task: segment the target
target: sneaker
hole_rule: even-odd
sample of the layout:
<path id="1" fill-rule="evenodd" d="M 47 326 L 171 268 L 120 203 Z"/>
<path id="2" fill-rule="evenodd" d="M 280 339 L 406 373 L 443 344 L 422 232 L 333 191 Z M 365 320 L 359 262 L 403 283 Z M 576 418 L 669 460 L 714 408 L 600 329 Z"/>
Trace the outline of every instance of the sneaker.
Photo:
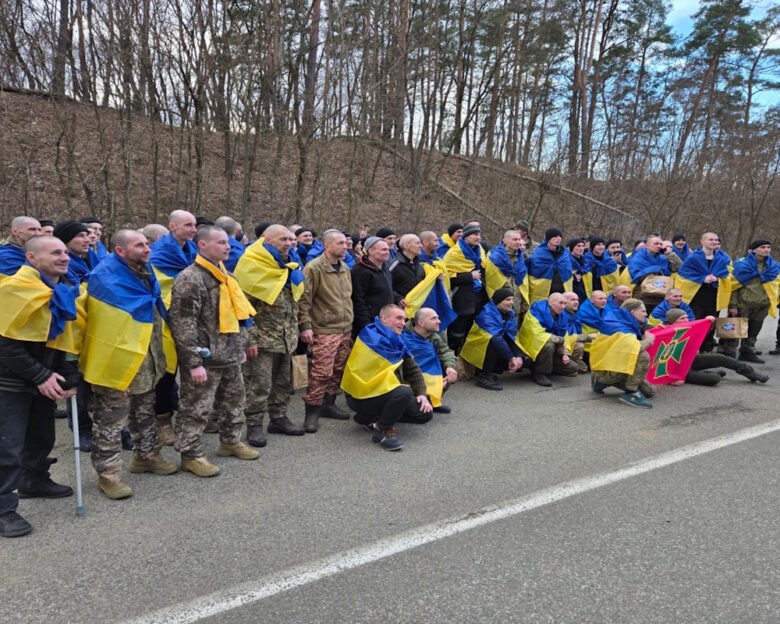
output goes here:
<path id="1" fill-rule="evenodd" d="M 31 483 L 24 484 L 18 488 L 18 498 L 61 498 L 68 497 L 73 495 L 73 491 L 71 487 L 54 482 L 49 478 Z"/>
<path id="2" fill-rule="evenodd" d="M 646 409 L 651 409 L 652 406 L 641 392 L 636 391 L 634 392 L 626 392 L 618 398 L 618 401 L 631 406 Z"/>
<path id="3" fill-rule="evenodd" d="M 475 382 L 476 386 L 486 389 L 494 391 L 503 391 L 503 386 L 498 383 L 491 378 L 486 375 L 478 375 Z"/>
<path id="4" fill-rule="evenodd" d="M 598 381 L 594 378 L 591 378 L 591 386 L 592 392 L 601 395 L 605 395 L 604 390 L 608 387 Z"/>
<path id="5" fill-rule="evenodd" d="M 375 424 L 373 428 L 372 441 L 373 443 L 378 444 L 384 449 L 390 451 L 398 451 L 404 448 L 404 444 L 402 440 L 397 437 L 397 428 L 393 427 L 388 429 L 380 429 Z"/>
<path id="6" fill-rule="evenodd" d="M 234 444 L 229 444 L 220 442 L 216 454 L 221 457 L 225 457 L 232 456 L 242 460 L 257 460 L 261 454 L 243 442 L 238 442 Z"/>
<path id="7" fill-rule="evenodd" d="M 21 516 L 15 511 L 9 511 L 0 515 L 0 536 L 9 538 L 22 536 L 29 534 L 32 530 L 32 526 Z"/>
<path id="8" fill-rule="evenodd" d="M 764 364 L 765 362 L 764 360 L 758 357 L 756 353 L 752 352 L 740 352 L 738 360 L 739 359 L 740 361 L 760 364 Z"/>

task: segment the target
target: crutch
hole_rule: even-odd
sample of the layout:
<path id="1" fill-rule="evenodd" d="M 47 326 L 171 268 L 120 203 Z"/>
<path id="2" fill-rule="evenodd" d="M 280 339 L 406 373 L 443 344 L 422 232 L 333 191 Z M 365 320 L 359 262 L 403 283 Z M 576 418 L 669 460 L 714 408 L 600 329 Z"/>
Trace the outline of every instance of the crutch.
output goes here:
<path id="1" fill-rule="evenodd" d="M 80 455 L 79 427 L 78 418 L 77 396 L 74 395 L 70 398 L 71 404 L 71 415 L 74 439 L 75 461 L 76 490 L 77 498 L 77 517 L 84 517 L 85 511 L 83 503 L 82 482 L 81 476 Z"/>

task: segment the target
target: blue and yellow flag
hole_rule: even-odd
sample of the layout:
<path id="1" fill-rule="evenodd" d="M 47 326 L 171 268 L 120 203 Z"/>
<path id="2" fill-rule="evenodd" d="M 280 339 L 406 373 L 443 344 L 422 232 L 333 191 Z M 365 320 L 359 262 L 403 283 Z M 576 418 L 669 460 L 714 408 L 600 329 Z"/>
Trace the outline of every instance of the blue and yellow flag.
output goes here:
<path id="1" fill-rule="evenodd" d="M 442 404 L 443 384 L 442 366 L 435 349 L 432 343 L 415 332 L 405 329 L 402 335 L 403 340 L 421 370 L 426 383 L 428 396 L 433 407 L 438 407 Z"/>
<path id="2" fill-rule="evenodd" d="M 250 295 L 269 305 L 273 305 L 284 287 L 290 287 L 295 301 L 299 300 L 305 290 L 305 279 L 301 268 L 302 264 L 293 249 L 289 250 L 289 262 L 284 262 L 279 252 L 273 247 L 265 243 L 265 239 L 261 238 L 248 247 L 238 262 L 234 275 L 243 290 Z"/>
<path id="3" fill-rule="evenodd" d="M 718 288 L 716 310 L 727 309 L 731 293 L 730 266 L 731 261 L 728 255 L 720 250 L 715 250 L 711 263 L 707 261 L 704 251 L 700 248 L 692 252 L 687 256 L 675 277 L 675 286 L 681 290 L 684 302 L 688 305 L 701 288 Z M 718 278 L 718 282 L 714 284 L 705 284 L 705 278 L 711 274 Z"/>
<path id="4" fill-rule="evenodd" d="M 245 251 L 246 247 L 232 236 L 228 236 L 228 239 L 230 247 L 230 252 L 228 258 L 224 263 L 225 268 L 232 273 L 234 271 L 238 261 Z"/>
<path id="5" fill-rule="evenodd" d="M 23 248 L 14 244 L 9 243 L 0 245 L 0 281 L 7 276 L 14 275 L 26 261 L 25 252 Z"/>
<path id="6" fill-rule="evenodd" d="M 524 352 L 534 360 L 552 335 L 564 338 L 564 343 L 570 354 L 576 344 L 577 332 L 571 316 L 565 313 L 555 317 L 551 313 L 547 301 L 537 301 L 531 305 L 523 320 L 518 336 L 517 343 Z"/>
<path id="7" fill-rule="evenodd" d="M 511 278 L 517 287 L 517 291 L 525 302 L 529 304 L 529 281 L 527 277 L 527 270 L 523 254 L 518 252 L 516 260 L 513 264 L 503 243 L 501 243 L 490 250 L 485 260 L 486 287 L 489 298 L 497 289 L 504 287 Z"/>
<path id="8" fill-rule="evenodd" d="M 590 368 L 596 372 L 600 370 L 631 375 L 634 371 L 640 350 L 640 341 L 642 337 L 642 330 L 638 322 L 627 309 L 609 309 L 604 312 L 600 332 L 592 345 L 590 353 Z"/>
<path id="9" fill-rule="evenodd" d="M 599 332 L 604 311 L 599 309 L 589 299 L 581 304 L 576 314 L 576 320 L 580 323 L 583 334 L 595 334 Z M 584 350 L 589 353 L 592 347 L 592 342 L 584 342 Z"/>
<path id="10" fill-rule="evenodd" d="M 444 264 L 450 277 L 454 277 L 459 273 L 470 272 L 481 268 L 485 257 L 484 251 L 479 244 L 474 248 L 459 239 L 457 243 L 450 247 L 443 259 Z"/>
<path id="11" fill-rule="evenodd" d="M 732 291 L 740 288 L 754 279 L 759 278 L 770 302 L 769 312 L 772 317 L 776 319 L 778 300 L 778 292 L 780 288 L 780 264 L 769 255 L 766 259 L 763 272 L 759 272 L 757 260 L 754 252 L 750 251 L 745 257 L 734 262 L 731 280 Z"/>
<path id="12" fill-rule="evenodd" d="M 455 241 L 452 240 L 448 233 L 444 232 L 439 239 L 439 243 L 436 249 L 436 253 L 439 258 L 443 258 L 450 249 L 455 245 Z"/>
<path id="13" fill-rule="evenodd" d="M 150 261 L 160 286 L 163 300 L 166 306 L 170 306 L 171 292 L 174 279 L 181 271 L 189 266 L 194 262 L 197 255 L 197 248 L 194 242 L 187 240 L 182 248 L 170 232 L 152 243 Z"/>
<path id="14" fill-rule="evenodd" d="M 672 308 L 668 301 L 664 300 L 654 308 L 648 319 L 648 324 L 653 327 L 655 327 L 666 323 L 666 313 Z M 683 301 L 678 308 L 685 312 L 690 321 L 696 320 L 694 311 Z"/>
<path id="15" fill-rule="evenodd" d="M 604 252 L 600 258 L 595 256 L 592 252 L 588 251 L 585 255 L 585 260 L 591 268 L 590 280 L 585 282 L 586 288 L 586 292 L 589 297 L 592 293 L 594 279 L 599 278 L 601 282 L 601 289 L 609 294 L 619 282 L 620 272 L 616 261 L 608 253 Z"/>
<path id="16" fill-rule="evenodd" d="M 489 342 L 495 336 L 500 335 L 516 341 L 518 331 L 516 317 L 512 311 L 505 320 L 498 307 L 490 300 L 477 315 L 459 355 L 466 361 L 477 368 L 482 369 Z"/>
<path id="17" fill-rule="evenodd" d="M 76 355 L 80 352 L 85 322 L 83 305 L 79 314 L 78 286 L 61 281 L 53 286 L 36 268 L 24 263 L 15 274 L 4 279 L 0 284 L 0 335 L 15 340 L 46 343 L 49 347 Z"/>
<path id="18" fill-rule="evenodd" d="M 640 279 L 645 276 L 651 274 L 659 274 L 667 276 L 671 276 L 671 270 L 667 259 L 665 255 L 661 253 L 654 255 L 650 253 L 647 249 L 643 247 L 632 254 L 629 259 L 628 266 L 628 270 L 632 284 L 637 284 Z"/>
<path id="19" fill-rule="evenodd" d="M 395 373 L 405 357 L 412 356 L 401 337 L 381 323 L 377 316 L 374 321 L 360 331 L 347 361 L 341 383 L 342 390 L 356 399 L 365 399 L 383 395 L 401 385 Z"/>
<path id="20" fill-rule="evenodd" d="M 528 263 L 529 295 L 531 303 L 545 299 L 549 296 L 554 274 L 557 272 L 564 286 L 564 290 L 568 292 L 572 290 L 572 270 L 571 257 L 568 249 L 564 248 L 561 254 L 556 257 L 548 248 L 545 240 L 532 253 Z"/>
<path id="21" fill-rule="evenodd" d="M 424 264 L 425 278 L 412 289 L 404 298 L 406 304 L 405 313 L 407 318 L 412 318 L 419 309 L 425 307 L 434 309 L 437 313 L 441 322 L 440 331 L 444 331 L 457 316 L 452 307 L 440 276 L 444 275 L 441 270 L 433 265 Z"/>
<path id="22" fill-rule="evenodd" d="M 148 352 L 156 311 L 163 320 L 167 320 L 167 311 L 162 299 L 159 284 L 151 271 L 148 285 L 132 271 L 122 259 L 111 253 L 90 275 L 87 288 L 87 327 L 80 363 L 85 381 L 123 391 L 127 389 L 136 375 Z"/>

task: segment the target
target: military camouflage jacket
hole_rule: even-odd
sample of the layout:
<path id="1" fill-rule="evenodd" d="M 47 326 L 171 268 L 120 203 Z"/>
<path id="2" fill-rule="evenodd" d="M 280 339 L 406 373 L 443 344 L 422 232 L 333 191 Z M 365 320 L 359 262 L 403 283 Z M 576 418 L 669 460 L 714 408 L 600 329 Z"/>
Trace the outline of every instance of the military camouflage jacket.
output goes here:
<path id="1" fill-rule="evenodd" d="M 249 344 L 257 345 L 259 349 L 272 352 L 292 354 L 296 348 L 298 340 L 298 302 L 294 301 L 290 288 L 284 287 L 272 306 L 248 295 L 247 297 L 257 313 L 253 320 L 254 325 L 249 329 Z"/>
<path id="2" fill-rule="evenodd" d="M 202 365 L 208 368 L 217 368 L 239 364 L 243 361 L 247 332 L 242 326 L 240 333 L 220 334 L 219 329 L 219 282 L 200 266 L 194 264 L 181 271 L 174 281 L 169 316 L 169 324 L 176 346 L 179 363 L 183 369 L 190 370 Z M 198 347 L 207 347 L 212 355 L 204 360 L 197 351 Z"/>

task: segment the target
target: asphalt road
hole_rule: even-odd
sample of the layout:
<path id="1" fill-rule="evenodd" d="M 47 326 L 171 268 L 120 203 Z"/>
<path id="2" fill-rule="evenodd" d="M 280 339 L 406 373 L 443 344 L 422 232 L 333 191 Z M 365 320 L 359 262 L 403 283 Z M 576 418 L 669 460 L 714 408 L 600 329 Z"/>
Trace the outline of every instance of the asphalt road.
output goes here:
<path id="1" fill-rule="evenodd" d="M 690 386 L 662 388 L 648 412 L 590 394 L 586 378 L 556 380 L 554 389 L 541 389 L 526 379 L 511 379 L 500 394 L 459 383 L 446 397 L 454 414 L 437 416 L 427 426 L 401 426 L 407 449 L 390 454 L 371 444 L 367 433 L 349 422 L 323 421 L 320 432 L 300 438 L 273 436 L 258 462 L 216 458 L 224 473 L 205 481 L 188 474 L 126 476 L 136 495 L 125 501 L 109 501 L 99 493 L 88 456 L 82 455 L 87 515 L 77 520 L 74 499 L 21 501 L 20 511 L 36 528 L 31 536 L 0 542 L 0 622 L 121 622 L 152 614 L 150 622 L 181 613 L 213 613 L 205 622 L 780 622 L 780 474 L 777 431 L 559 499 L 351 569 L 322 574 L 323 578 L 225 611 L 231 597 L 248 588 L 266 587 L 292 568 L 317 569 L 320 560 L 452 518 L 469 518 L 481 509 L 532 495 L 542 489 L 653 458 L 678 448 L 776 421 L 780 415 L 780 358 L 770 356 L 762 369 L 774 378 L 765 385 L 751 384 L 732 373 L 715 389 Z M 64 421 L 59 421 L 54 480 L 73 484 L 72 449 Z M 775 324 L 768 322 L 758 347 L 771 349 Z M 300 395 L 293 398 L 292 418 L 302 420 Z M 215 611 L 198 611 L 205 595 Z M 217 436 L 206 436 L 213 455 Z"/>

